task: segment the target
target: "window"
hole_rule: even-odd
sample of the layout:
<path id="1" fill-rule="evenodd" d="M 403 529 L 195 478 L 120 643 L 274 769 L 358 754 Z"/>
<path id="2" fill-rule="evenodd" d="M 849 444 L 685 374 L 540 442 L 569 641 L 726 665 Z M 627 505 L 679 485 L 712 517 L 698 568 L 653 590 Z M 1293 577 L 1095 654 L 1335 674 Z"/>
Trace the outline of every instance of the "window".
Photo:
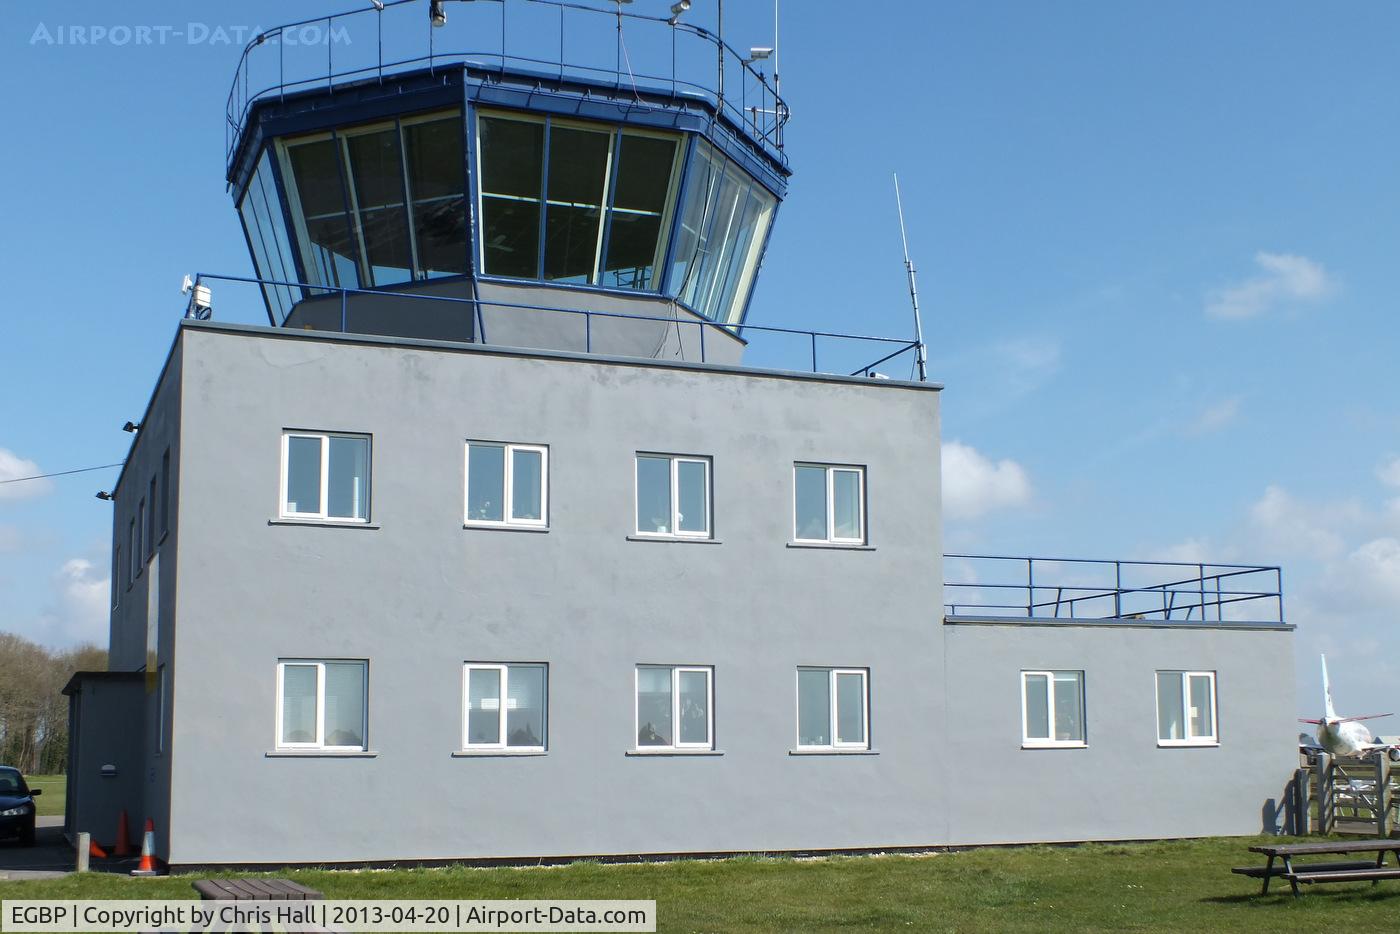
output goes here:
<path id="1" fill-rule="evenodd" d="M 475 441 L 466 443 L 466 524 L 547 527 L 547 473 L 548 449 L 544 446 Z"/>
<path id="2" fill-rule="evenodd" d="M 156 545 L 157 495 L 157 480 L 153 475 L 149 484 L 149 499 L 150 506 L 145 515 L 145 556 L 148 561 L 154 556 Z"/>
<path id="3" fill-rule="evenodd" d="M 798 748 L 837 749 L 869 749 L 868 670 L 862 669 L 799 668 L 797 672 Z"/>
<path id="4" fill-rule="evenodd" d="M 287 432 L 283 434 L 281 516 L 285 518 L 324 519 L 364 522 L 369 521 L 370 437 L 363 435 Z"/>
<path id="5" fill-rule="evenodd" d="M 135 527 L 135 537 L 133 545 L 132 560 L 135 567 L 135 576 L 140 578 L 144 565 L 142 558 L 144 551 L 142 539 L 147 525 L 146 503 L 144 499 L 139 502 Z"/>
<path id="6" fill-rule="evenodd" d="M 712 668 L 639 665 L 636 669 L 636 721 L 638 749 L 710 749 L 713 745 L 713 719 Z"/>
<path id="7" fill-rule="evenodd" d="M 465 667 L 464 749 L 529 750 L 541 751 L 545 750 L 547 666 L 540 664 L 489 664 L 468 662 Z"/>
<path id="8" fill-rule="evenodd" d="M 367 661 L 331 661 L 285 660 L 278 663 L 277 700 L 277 747 L 356 750 L 365 750 L 367 708 Z"/>
<path id="9" fill-rule="evenodd" d="M 163 455 L 162 462 L 160 484 L 160 520 L 162 537 L 169 532 L 170 524 L 169 505 L 170 471 L 171 466 L 170 451 L 167 447 Z"/>
<path id="10" fill-rule="evenodd" d="M 139 562 L 137 556 L 137 540 L 136 521 L 133 519 L 129 521 L 126 553 L 127 557 L 127 575 L 126 580 L 128 588 L 134 583 L 137 575 L 136 569 Z"/>
<path id="11" fill-rule="evenodd" d="M 864 488 L 865 472 L 863 467 L 846 467 L 810 464 L 796 464 L 794 471 L 794 536 L 796 540 L 835 543 L 861 543 L 865 542 Z"/>
<path id="12" fill-rule="evenodd" d="M 1083 682 L 1083 671 L 1022 671 L 1023 728 L 1023 745 L 1037 747 L 1079 747 L 1085 745 Z"/>
<path id="13" fill-rule="evenodd" d="M 496 113 L 480 115 L 478 126 L 482 268 L 489 275 L 655 291 L 660 285 L 658 270 L 665 256 L 680 146 L 676 136 L 617 129 L 604 125 Z"/>
<path id="14" fill-rule="evenodd" d="M 636 527 L 638 535 L 709 538 L 710 534 L 710 462 L 708 458 L 684 457 L 665 455 L 638 454 L 636 458 Z"/>
<path id="15" fill-rule="evenodd" d="M 696 312 L 725 324 L 738 324 L 742 318 L 777 199 L 708 143 L 698 142 L 691 164 L 668 290 Z"/>
<path id="16" fill-rule="evenodd" d="M 461 114 L 455 111 L 361 126 L 289 140 L 280 147 L 283 178 L 308 282 L 318 285 L 357 287 L 382 286 L 467 272 L 467 249 Z"/>
<path id="17" fill-rule="evenodd" d="M 250 178 L 238 209 L 251 250 L 258 278 L 286 283 L 298 281 L 297 274 L 270 160 L 270 151 L 265 151 L 259 161 L 257 169 Z M 269 311 L 275 312 L 279 321 L 285 320 L 295 300 L 292 287 L 264 284 L 262 288 Z"/>
<path id="18" fill-rule="evenodd" d="M 1157 671 L 1156 676 L 1158 738 L 1159 745 L 1218 745 L 1216 709 L 1215 673 L 1202 671 Z"/>
<path id="19" fill-rule="evenodd" d="M 112 609 L 117 609 L 120 603 L 122 564 L 122 558 L 123 554 L 121 544 L 114 547 L 111 578 L 112 602 L 111 600 Z"/>

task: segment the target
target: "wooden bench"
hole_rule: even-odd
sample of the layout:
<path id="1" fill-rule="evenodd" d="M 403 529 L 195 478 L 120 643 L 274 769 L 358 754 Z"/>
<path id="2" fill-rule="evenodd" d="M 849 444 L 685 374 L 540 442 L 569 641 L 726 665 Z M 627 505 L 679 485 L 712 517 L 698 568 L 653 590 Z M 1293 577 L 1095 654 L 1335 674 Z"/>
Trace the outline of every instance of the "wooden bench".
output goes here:
<path id="1" fill-rule="evenodd" d="M 1288 881 L 1295 897 L 1299 896 L 1299 885 L 1332 882 L 1379 882 L 1384 879 L 1400 879 L 1400 839 L 1358 839 L 1296 844 L 1265 845 L 1251 846 L 1248 850 L 1268 856 L 1264 867 L 1238 867 L 1231 869 L 1234 873 L 1263 880 L 1262 894 L 1267 894 L 1272 878 L 1282 878 Z M 1372 860 L 1350 860 L 1294 865 L 1295 857 L 1375 853 Z M 1397 863 L 1396 867 L 1386 867 L 1386 853 L 1394 853 Z"/>
<path id="2" fill-rule="evenodd" d="M 1315 864 L 1310 864 L 1305 868 L 1299 867 L 1298 871 L 1318 871 L 1341 872 L 1352 870 L 1372 869 L 1376 867 L 1373 860 L 1349 861 Z M 1285 876 L 1287 871 L 1281 864 L 1277 866 L 1261 866 L 1237 867 L 1230 869 L 1233 873 L 1255 878 L 1263 878 L 1266 874 L 1276 878 Z"/>
<path id="3" fill-rule="evenodd" d="M 286 879 L 216 879 L 195 881 L 191 884 L 204 900 L 265 901 L 298 900 L 320 900 L 324 898 L 322 893 Z"/>

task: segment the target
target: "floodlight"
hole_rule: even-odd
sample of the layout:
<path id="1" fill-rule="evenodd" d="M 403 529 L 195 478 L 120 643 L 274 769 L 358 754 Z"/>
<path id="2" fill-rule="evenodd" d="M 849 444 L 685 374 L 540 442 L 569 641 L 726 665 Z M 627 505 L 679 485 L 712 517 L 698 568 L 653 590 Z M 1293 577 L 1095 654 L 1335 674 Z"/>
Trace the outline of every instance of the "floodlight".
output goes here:
<path id="1" fill-rule="evenodd" d="M 112 493 L 104 491 L 98 491 L 96 494 L 96 498 L 106 501 L 112 501 L 114 498 Z"/>
<path id="2" fill-rule="evenodd" d="M 675 26 L 680 16 L 691 8 L 691 0 L 677 0 L 670 8 L 672 15 L 668 21 L 670 25 Z"/>
<path id="3" fill-rule="evenodd" d="M 384 10 L 384 4 L 383 0 L 370 0 L 371 4 L 376 11 L 383 12 Z"/>
<path id="4" fill-rule="evenodd" d="M 442 0 L 432 0 L 429 12 L 430 22 L 433 27 L 441 27 L 445 25 L 447 21 L 447 16 L 444 9 Z"/>
<path id="5" fill-rule="evenodd" d="M 772 56 L 774 49 L 770 47 L 752 47 L 749 51 L 749 56 L 745 61 L 749 63 L 762 60 L 767 60 Z"/>
<path id="6" fill-rule="evenodd" d="M 122 427 L 123 431 L 131 433 L 138 432 L 142 427 L 140 423 L 134 423 L 128 420 Z"/>

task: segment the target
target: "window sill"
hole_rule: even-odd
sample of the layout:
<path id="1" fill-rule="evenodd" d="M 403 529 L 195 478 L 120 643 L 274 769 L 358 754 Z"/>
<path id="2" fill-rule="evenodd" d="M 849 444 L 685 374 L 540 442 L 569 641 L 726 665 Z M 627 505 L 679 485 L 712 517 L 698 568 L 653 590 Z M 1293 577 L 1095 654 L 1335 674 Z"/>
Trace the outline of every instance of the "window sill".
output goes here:
<path id="1" fill-rule="evenodd" d="M 548 533 L 551 529 L 547 526 L 532 526 L 485 522 L 465 522 L 462 528 L 470 530 L 486 530 L 512 532 L 541 533 Z"/>
<path id="2" fill-rule="evenodd" d="M 801 747 L 788 750 L 788 756 L 867 756 L 880 755 L 878 750 L 863 748 L 813 747 L 808 748 Z"/>
<path id="3" fill-rule="evenodd" d="M 544 749 L 459 749 L 451 753 L 452 758 L 489 758 L 500 757 L 505 758 L 536 757 L 548 755 L 548 751 Z"/>
<path id="4" fill-rule="evenodd" d="M 380 754 L 375 750 L 343 750 L 306 748 L 308 749 L 278 749 L 270 750 L 265 753 L 265 758 L 376 758 Z"/>
<path id="5" fill-rule="evenodd" d="M 723 541 L 712 537 L 689 536 L 680 536 L 657 534 L 647 535 L 641 534 L 626 535 L 626 541 L 637 542 L 684 543 L 719 545 Z"/>
<path id="6" fill-rule="evenodd" d="M 1181 748 L 1218 748 L 1220 745 L 1219 741 L 1160 741 L 1156 744 L 1158 748 L 1168 749 Z"/>
<path id="7" fill-rule="evenodd" d="M 1087 742 L 1023 742 L 1020 747 L 1025 750 L 1068 749 L 1088 749 Z"/>
<path id="8" fill-rule="evenodd" d="M 268 526 L 297 526 L 316 527 L 349 528 L 376 530 L 382 528 L 377 524 L 350 520 L 324 519 L 273 518 L 268 520 Z"/>
<path id="9" fill-rule="evenodd" d="M 799 549 L 866 551 L 875 551 L 876 547 L 867 544 L 853 543 L 805 541 L 790 541 L 786 544 L 786 548 Z"/>
<path id="10" fill-rule="evenodd" d="M 724 756 L 724 752 L 720 750 L 708 749 L 693 749 L 666 747 L 660 747 L 653 749 L 634 749 L 625 751 L 624 756 L 629 757 L 643 758 L 652 757 L 675 757 L 694 756 L 707 757 Z"/>

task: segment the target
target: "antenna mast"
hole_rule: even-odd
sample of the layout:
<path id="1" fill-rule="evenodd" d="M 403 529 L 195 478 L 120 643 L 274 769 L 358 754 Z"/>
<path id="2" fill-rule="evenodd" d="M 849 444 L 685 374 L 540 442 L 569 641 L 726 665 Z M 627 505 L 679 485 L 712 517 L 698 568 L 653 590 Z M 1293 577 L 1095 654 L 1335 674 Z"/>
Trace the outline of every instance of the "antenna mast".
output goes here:
<path id="1" fill-rule="evenodd" d="M 904 263 L 907 275 L 914 318 L 916 345 L 916 363 L 919 382 L 927 381 L 926 362 L 926 350 L 922 333 L 921 315 L 917 293 L 916 270 L 910 258 L 902 208 L 902 201 L 897 174 L 894 173 L 894 182 L 904 256 Z"/>

